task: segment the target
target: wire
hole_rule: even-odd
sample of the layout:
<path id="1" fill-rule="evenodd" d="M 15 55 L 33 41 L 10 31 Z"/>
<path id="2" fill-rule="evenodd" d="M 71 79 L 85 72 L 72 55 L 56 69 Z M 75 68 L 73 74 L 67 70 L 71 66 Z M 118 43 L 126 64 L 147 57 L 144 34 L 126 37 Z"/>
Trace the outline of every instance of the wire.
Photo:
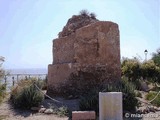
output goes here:
<path id="1" fill-rule="evenodd" d="M 52 98 L 46 94 L 34 83 L 34 85 L 40 92 L 53 101 L 56 102 L 63 104 L 64 103 Z"/>

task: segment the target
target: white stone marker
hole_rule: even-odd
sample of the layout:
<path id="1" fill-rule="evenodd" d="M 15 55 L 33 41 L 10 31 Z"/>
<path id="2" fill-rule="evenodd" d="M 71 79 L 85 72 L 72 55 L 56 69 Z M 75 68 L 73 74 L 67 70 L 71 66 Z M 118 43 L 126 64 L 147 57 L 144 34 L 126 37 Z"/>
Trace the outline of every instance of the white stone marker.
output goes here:
<path id="1" fill-rule="evenodd" d="M 99 120 L 123 120 L 122 117 L 123 117 L 122 114 L 122 92 L 99 92 Z"/>

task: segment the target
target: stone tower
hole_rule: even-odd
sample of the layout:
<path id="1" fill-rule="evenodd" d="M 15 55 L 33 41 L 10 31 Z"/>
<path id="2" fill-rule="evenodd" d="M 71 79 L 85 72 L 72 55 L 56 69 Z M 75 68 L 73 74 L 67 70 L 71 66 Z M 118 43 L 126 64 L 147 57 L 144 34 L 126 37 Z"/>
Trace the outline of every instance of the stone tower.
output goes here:
<path id="1" fill-rule="evenodd" d="M 90 69 L 97 68 L 101 68 L 105 70 L 107 78 L 105 79 L 106 83 L 109 81 L 116 81 L 121 79 L 120 60 L 120 39 L 118 25 L 115 23 L 107 21 L 98 21 L 97 19 L 93 19 L 88 16 L 77 15 L 77 16 L 73 15 L 71 19 L 69 19 L 67 24 L 63 29 L 63 31 L 59 33 L 59 37 L 58 38 L 53 40 L 53 63 L 48 66 L 48 87 L 47 94 L 52 95 L 52 94 L 56 88 L 59 89 L 59 86 L 63 83 L 67 84 L 67 81 L 69 77 L 72 73 L 76 73 L 79 71 L 89 71 Z"/>

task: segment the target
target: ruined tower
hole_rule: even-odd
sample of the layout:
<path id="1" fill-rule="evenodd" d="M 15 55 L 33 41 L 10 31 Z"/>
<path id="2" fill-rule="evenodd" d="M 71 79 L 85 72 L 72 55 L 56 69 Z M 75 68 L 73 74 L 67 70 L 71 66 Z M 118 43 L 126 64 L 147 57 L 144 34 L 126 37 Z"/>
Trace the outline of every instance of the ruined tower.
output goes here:
<path id="1" fill-rule="evenodd" d="M 60 89 L 59 87 L 62 83 L 64 84 L 68 84 L 68 80 L 69 76 L 73 73 L 78 73 L 78 71 L 89 71 L 94 68 L 97 69 L 101 69 L 105 70 L 105 81 L 115 81 L 120 80 L 121 76 L 120 67 L 120 42 L 119 29 L 117 24 L 112 22 L 106 21 L 100 21 L 96 19 L 89 16 L 78 15 L 74 15 L 68 21 L 66 25 L 60 33 L 58 38 L 53 40 L 53 63 L 48 66 L 48 88 L 47 92 L 50 96 L 56 89 Z"/>

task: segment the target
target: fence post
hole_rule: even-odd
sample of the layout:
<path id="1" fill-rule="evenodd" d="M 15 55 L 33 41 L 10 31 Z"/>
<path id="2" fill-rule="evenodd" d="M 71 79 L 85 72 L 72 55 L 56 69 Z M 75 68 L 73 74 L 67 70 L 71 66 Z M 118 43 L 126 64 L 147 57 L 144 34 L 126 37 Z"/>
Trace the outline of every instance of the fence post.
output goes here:
<path id="1" fill-rule="evenodd" d="M 15 83 L 14 79 L 14 75 L 12 78 L 12 85 L 13 87 Z"/>

